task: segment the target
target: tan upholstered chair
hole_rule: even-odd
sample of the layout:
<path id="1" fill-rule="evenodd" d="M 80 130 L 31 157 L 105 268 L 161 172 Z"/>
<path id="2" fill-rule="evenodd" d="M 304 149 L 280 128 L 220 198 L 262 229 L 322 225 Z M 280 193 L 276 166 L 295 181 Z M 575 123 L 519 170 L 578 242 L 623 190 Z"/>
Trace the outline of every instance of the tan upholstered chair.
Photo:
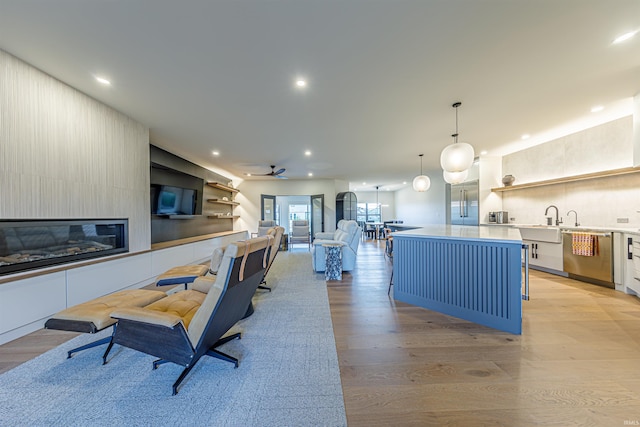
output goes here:
<path id="1" fill-rule="evenodd" d="M 238 366 L 238 359 L 221 352 L 216 348 L 241 335 L 235 334 L 222 338 L 233 325 L 245 315 L 252 297 L 263 278 L 269 257 L 269 251 L 274 237 L 265 236 L 240 242 L 232 243 L 227 246 L 217 272 L 215 281 L 194 281 L 193 289 L 179 292 L 143 308 L 127 308 L 115 310 L 111 315 L 119 321 L 113 337 L 113 342 L 160 358 L 153 363 L 154 369 L 167 361 L 186 367 L 173 385 L 173 394 L 177 394 L 177 388 L 200 358 L 205 355 L 231 362 Z"/>
<path id="2" fill-rule="evenodd" d="M 265 270 L 263 279 L 260 284 L 259 288 L 271 291 L 270 287 L 266 286 L 266 277 L 273 262 L 280 249 L 282 239 L 284 232 L 284 227 L 277 226 L 270 229 L 267 234 L 273 237 L 273 240 L 270 252 L 269 260 L 267 266 Z"/>

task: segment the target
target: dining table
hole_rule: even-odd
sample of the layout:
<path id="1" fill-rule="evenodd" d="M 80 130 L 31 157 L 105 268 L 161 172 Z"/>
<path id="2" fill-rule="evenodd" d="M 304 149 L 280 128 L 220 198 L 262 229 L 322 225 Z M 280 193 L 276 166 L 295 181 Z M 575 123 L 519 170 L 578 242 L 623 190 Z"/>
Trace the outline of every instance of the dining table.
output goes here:
<path id="1" fill-rule="evenodd" d="M 383 222 L 366 222 L 365 224 L 369 226 L 374 227 L 375 231 L 375 239 L 378 240 L 380 239 L 380 231 L 384 224 Z"/>

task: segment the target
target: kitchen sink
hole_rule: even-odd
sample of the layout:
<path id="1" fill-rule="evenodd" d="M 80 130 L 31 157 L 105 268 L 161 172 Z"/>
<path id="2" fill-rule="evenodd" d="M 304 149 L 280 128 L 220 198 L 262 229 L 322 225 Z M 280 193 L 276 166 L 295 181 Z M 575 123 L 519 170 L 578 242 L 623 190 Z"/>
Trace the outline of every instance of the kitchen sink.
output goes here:
<path id="1" fill-rule="evenodd" d="M 522 239 L 529 240 L 537 241 L 554 243 L 558 243 L 562 242 L 562 236 L 560 227 L 555 226 L 539 225 L 530 225 L 526 226 L 518 226 Z"/>

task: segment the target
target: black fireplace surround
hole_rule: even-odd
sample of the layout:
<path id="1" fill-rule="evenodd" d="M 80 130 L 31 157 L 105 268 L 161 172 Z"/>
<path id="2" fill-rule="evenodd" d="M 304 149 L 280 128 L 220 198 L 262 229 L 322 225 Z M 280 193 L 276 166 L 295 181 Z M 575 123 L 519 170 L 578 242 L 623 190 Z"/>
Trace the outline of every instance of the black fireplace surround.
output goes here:
<path id="1" fill-rule="evenodd" d="M 71 219 L 29 220 L 0 220 L 0 275 L 12 274 L 28 270 L 128 252 L 128 219 Z"/>

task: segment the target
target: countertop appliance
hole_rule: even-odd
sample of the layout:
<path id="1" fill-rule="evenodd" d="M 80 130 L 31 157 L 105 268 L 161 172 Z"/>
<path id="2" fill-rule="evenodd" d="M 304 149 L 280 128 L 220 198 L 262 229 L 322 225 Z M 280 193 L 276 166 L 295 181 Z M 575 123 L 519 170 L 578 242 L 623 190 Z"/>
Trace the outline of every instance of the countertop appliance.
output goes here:
<path id="1" fill-rule="evenodd" d="M 491 223 L 496 223 L 496 212 L 489 212 L 488 215 L 488 222 Z"/>
<path id="2" fill-rule="evenodd" d="M 496 213 L 495 211 L 496 219 L 496 223 L 501 224 L 507 224 L 508 222 L 508 212 L 506 211 L 497 211 Z"/>
<path id="3" fill-rule="evenodd" d="M 573 232 L 563 230 L 563 269 L 570 277 L 577 276 L 576 279 L 611 288 L 615 288 L 613 273 L 613 264 L 612 233 L 583 230 L 581 232 L 588 233 L 597 239 L 597 247 L 593 256 L 578 255 L 574 254 L 572 245 L 573 239 Z"/>
<path id="4" fill-rule="evenodd" d="M 451 185 L 450 202 L 450 223 L 453 225 L 479 225 L 479 189 L 478 180 L 466 182 L 461 184 Z"/>

